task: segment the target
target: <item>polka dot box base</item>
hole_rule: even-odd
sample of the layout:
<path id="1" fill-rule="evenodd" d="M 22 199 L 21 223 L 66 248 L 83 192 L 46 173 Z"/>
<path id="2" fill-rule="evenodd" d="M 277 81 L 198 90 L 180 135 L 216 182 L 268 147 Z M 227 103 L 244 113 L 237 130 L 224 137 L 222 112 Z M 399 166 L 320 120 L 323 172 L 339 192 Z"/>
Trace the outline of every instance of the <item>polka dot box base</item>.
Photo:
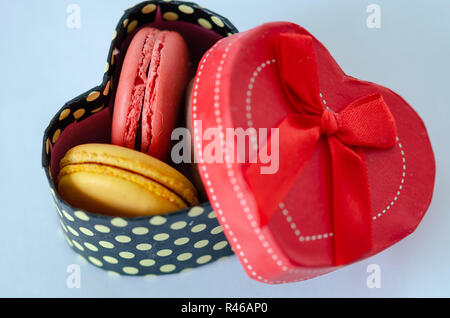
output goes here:
<path id="1" fill-rule="evenodd" d="M 59 159 L 69 149 L 77 144 L 91 142 L 108 142 L 109 137 L 111 106 L 113 102 L 114 92 L 127 44 L 140 26 L 153 23 L 185 31 L 188 38 L 194 39 L 200 43 L 188 43 L 192 49 L 194 63 L 200 59 L 202 54 L 217 40 L 237 32 L 236 28 L 225 18 L 195 4 L 178 1 L 146 1 L 126 10 L 113 33 L 113 39 L 108 56 L 102 84 L 75 98 L 64 105 L 55 115 L 44 133 L 42 162 L 66 241 L 73 250 L 89 262 L 107 271 L 122 275 L 159 275 L 176 273 L 207 264 L 233 253 L 209 203 L 186 209 L 162 216 L 131 218 L 117 218 L 94 214 L 76 209 L 63 201 L 56 191 L 53 177 L 57 175 Z"/>
<path id="2" fill-rule="evenodd" d="M 171 215 L 140 218 L 110 218 L 81 211 L 75 211 L 70 207 L 61 203 L 55 195 L 55 201 L 60 223 L 68 244 L 79 254 L 89 262 L 108 271 L 119 274 L 134 275 L 157 275 L 180 272 L 211 262 L 225 256 L 233 254 L 223 234 L 222 228 L 218 223 L 214 212 L 209 204 L 205 204 L 177 212 Z"/>

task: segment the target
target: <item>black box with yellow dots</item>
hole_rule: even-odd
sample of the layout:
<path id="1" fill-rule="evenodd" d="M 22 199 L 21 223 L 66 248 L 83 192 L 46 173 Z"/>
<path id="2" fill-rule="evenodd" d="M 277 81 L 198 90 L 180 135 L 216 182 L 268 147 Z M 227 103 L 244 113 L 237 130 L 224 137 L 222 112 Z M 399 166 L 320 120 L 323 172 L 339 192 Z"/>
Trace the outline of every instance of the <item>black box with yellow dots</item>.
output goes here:
<path id="1" fill-rule="evenodd" d="M 89 262 L 105 270 L 121 275 L 157 275 L 181 272 L 219 259 L 233 254 L 209 202 L 161 216 L 154 216 L 131 218 L 122 218 L 99 215 L 77 209 L 67 203 L 58 195 L 55 185 L 55 179 L 59 171 L 59 161 L 69 149 L 77 145 L 88 143 L 110 143 L 112 107 L 114 100 L 114 94 L 126 50 L 133 35 L 144 25 L 164 29 L 177 31 L 183 36 L 188 46 L 192 64 L 197 65 L 206 51 L 216 42 L 222 38 L 237 32 L 236 28 L 225 18 L 195 4 L 178 1 L 146 1 L 126 10 L 113 33 L 113 38 L 107 61 L 102 84 L 75 98 L 65 104 L 52 119 L 44 134 L 42 162 L 64 235 L 71 248 Z"/>

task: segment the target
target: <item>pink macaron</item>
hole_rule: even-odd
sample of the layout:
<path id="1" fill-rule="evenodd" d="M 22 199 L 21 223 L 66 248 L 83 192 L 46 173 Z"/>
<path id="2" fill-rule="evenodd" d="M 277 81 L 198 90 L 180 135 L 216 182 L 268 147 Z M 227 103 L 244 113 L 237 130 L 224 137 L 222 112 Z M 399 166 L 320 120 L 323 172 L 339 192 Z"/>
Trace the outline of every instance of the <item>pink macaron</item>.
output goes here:
<path id="1" fill-rule="evenodd" d="M 112 126 L 111 143 L 140 151 L 162 160 L 166 159 L 169 153 L 171 144 L 171 134 L 176 125 L 181 103 L 188 80 L 190 60 L 187 46 L 182 36 L 176 32 L 160 30 L 150 27 L 144 27 L 135 34 L 130 44 L 125 57 L 120 75 L 117 91 L 115 98 Z"/>

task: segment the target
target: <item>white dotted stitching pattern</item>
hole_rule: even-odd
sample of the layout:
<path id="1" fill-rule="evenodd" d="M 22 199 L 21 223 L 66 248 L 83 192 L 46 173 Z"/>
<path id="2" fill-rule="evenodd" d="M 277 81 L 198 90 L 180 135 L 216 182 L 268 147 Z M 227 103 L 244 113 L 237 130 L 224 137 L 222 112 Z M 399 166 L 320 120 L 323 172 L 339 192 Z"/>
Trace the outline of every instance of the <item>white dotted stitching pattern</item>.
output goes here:
<path id="1" fill-rule="evenodd" d="M 400 143 L 398 137 L 397 139 L 397 144 L 400 150 L 402 163 L 402 177 L 397 191 L 396 194 L 393 199 L 381 212 L 374 216 L 373 215 L 373 220 L 375 220 L 386 214 L 394 205 L 400 195 L 403 188 L 405 182 L 406 172 L 406 160 L 405 155 L 402 144 Z"/>
<path id="2" fill-rule="evenodd" d="M 276 59 L 271 59 L 273 60 L 268 60 L 260 64 L 253 73 L 248 85 L 248 88 L 246 94 L 246 112 L 247 124 L 249 128 L 253 128 L 252 111 L 252 93 L 256 79 L 261 71 L 269 65 L 276 63 Z M 250 143 L 255 151 L 258 149 L 257 141 L 256 130 L 252 129 L 250 131 Z"/>
<path id="3" fill-rule="evenodd" d="M 269 59 L 259 65 L 252 74 L 252 75 L 249 81 L 248 88 L 246 94 L 246 113 L 247 123 L 248 127 L 253 127 L 252 102 L 252 92 L 257 78 L 263 69 L 272 64 L 276 64 L 276 59 Z M 279 205 L 280 209 L 281 209 L 286 221 L 297 237 L 300 242 L 306 242 L 324 239 L 328 238 L 333 236 L 333 233 L 327 233 L 315 235 L 307 236 L 300 235 L 301 233 L 296 224 L 292 221 L 292 217 L 289 215 L 289 211 L 285 207 L 285 205 L 282 201 Z M 252 129 L 250 137 L 250 142 L 254 150 L 258 149 L 256 137 L 256 130 Z M 325 100 L 322 101 L 326 104 Z M 322 94 L 319 95 L 322 97 Z"/>
<path id="4" fill-rule="evenodd" d="M 281 267 L 282 271 L 287 271 L 288 269 L 273 250 L 261 231 L 256 220 L 255 220 L 248 207 L 245 199 L 243 199 L 243 194 L 237 184 L 236 185 L 237 181 L 234 177 L 233 172 L 231 169 L 231 165 L 227 163 L 228 177 L 230 178 L 230 182 L 234 184 L 233 189 L 236 193 L 237 198 L 238 198 L 246 216 L 257 237 L 262 244 L 265 249 L 277 266 Z M 230 46 L 235 42 L 231 42 L 225 49 L 225 52 L 222 56 L 221 64 L 223 64 L 227 56 Z M 219 66 L 216 77 L 220 79 L 220 75 L 222 70 L 221 66 Z M 220 117 L 220 110 L 215 112 L 216 118 L 216 122 Z M 219 102 L 220 96 L 216 92 L 214 99 Z M 215 91 L 220 86 L 220 81 L 216 81 Z M 247 268 L 252 271 L 252 266 L 248 264 Z M 256 273 L 253 270 L 252 275 L 256 277 Z M 222 128 L 219 124 L 218 128 L 221 130 Z M 223 134 L 220 134 L 222 141 Z M 246 96 L 251 97 L 251 93 Z"/>
<path id="5" fill-rule="evenodd" d="M 202 165 L 203 175 L 208 186 L 207 189 L 213 202 L 213 207 L 217 212 L 223 226 L 228 235 L 235 245 L 237 251 L 246 267 L 256 279 L 265 283 L 278 284 L 294 281 L 270 281 L 264 278 L 255 271 L 249 261 L 246 257 L 241 245 L 227 223 L 216 197 L 210 181 L 206 166 Z M 283 271 L 287 271 L 288 269 L 274 252 L 267 241 L 259 228 L 250 211 L 234 176 L 234 173 L 231 169 L 231 164 L 226 164 L 228 176 L 230 181 L 250 224 L 261 243 L 277 266 L 281 267 Z M 224 63 L 231 46 L 239 37 L 238 35 L 235 40 L 229 43 L 225 49 L 216 74 L 214 94 L 214 110 L 217 126 L 220 132 L 222 147 L 224 143 L 223 129 L 220 108 L 220 81 Z M 200 70 L 197 74 L 197 79 L 193 91 L 193 117 L 195 121 L 197 117 L 195 113 L 197 109 L 196 105 L 197 101 L 195 97 L 198 95 L 198 85 L 200 81 L 201 72 L 210 54 L 216 48 L 217 42 L 204 57 L 199 68 Z M 201 155 L 201 144 L 199 139 L 195 138 L 197 150 L 200 155 L 199 163 L 203 163 Z M 295 281 L 301 281 L 307 278 L 303 278 Z M 198 133 L 195 128 L 194 133 Z M 194 121 L 194 127 L 197 126 Z"/>
<path id="6" fill-rule="evenodd" d="M 257 78 L 262 70 L 271 64 L 275 64 L 277 60 L 274 59 L 268 60 L 260 64 L 255 70 L 251 76 L 246 94 L 246 115 L 248 127 L 253 127 L 252 114 L 252 92 Z M 327 233 L 304 236 L 300 235 L 300 231 L 290 215 L 284 203 L 280 202 L 279 207 L 281 209 L 286 221 L 294 232 L 300 242 L 311 242 L 317 240 L 325 239 L 333 237 L 333 232 Z M 401 154 L 402 162 L 402 178 L 396 194 L 393 199 L 381 212 L 371 218 L 374 220 L 382 216 L 393 207 L 396 201 L 397 201 L 403 187 L 405 181 L 406 171 L 406 160 L 404 151 L 398 137 L 396 139 Z M 258 148 L 256 142 L 256 136 L 252 134 L 250 138 L 250 142 L 253 143 L 253 149 L 257 150 Z M 322 102 L 324 106 L 328 104 L 321 93 L 319 94 L 322 99 Z M 326 106 L 326 107 L 329 111 L 330 107 Z M 256 131 L 252 129 L 252 133 Z"/>
<path id="7" fill-rule="evenodd" d="M 207 167 L 203 165 L 201 168 L 203 171 L 203 175 L 206 181 L 207 189 L 210 194 L 214 210 L 217 212 L 217 215 L 223 225 L 224 230 L 235 244 L 237 251 L 245 264 L 248 264 L 249 262 L 237 239 L 226 222 L 226 218 L 223 216 L 223 212 L 217 199 L 214 189 L 209 178 Z M 198 87 L 201 79 L 202 71 L 210 55 L 216 48 L 219 42 L 217 42 L 205 55 L 199 67 L 199 71 L 197 73 L 195 84 L 193 88 L 192 111 L 194 122 L 194 130 L 196 146 L 198 150 L 200 163 L 203 163 L 202 152 L 202 146 L 199 138 L 196 120 L 197 116 L 196 112 L 197 110 L 197 103 Z M 216 116 L 220 115 L 219 102 L 219 98 L 216 97 L 220 91 L 220 77 L 215 84 L 215 88 L 214 107 Z M 223 60 L 221 60 L 219 68 L 222 70 Z M 258 279 L 262 280 L 263 278 L 254 272 Z M 218 126 L 220 132 L 224 127 Z M 247 265 L 247 268 L 252 269 L 251 265 Z M 269 282 L 266 279 L 265 282 Z M 221 125 L 221 120 L 219 124 Z"/>
<path id="8" fill-rule="evenodd" d="M 228 175 L 238 198 L 256 235 L 274 262 L 285 271 L 292 273 L 312 273 L 317 276 L 320 271 L 315 270 L 298 269 L 288 269 L 273 251 L 258 227 L 248 207 L 231 169 L 231 165 L 227 164 Z M 257 274 L 249 263 L 241 246 L 228 225 L 215 195 L 208 175 L 206 166 L 202 166 L 206 183 L 214 205 L 219 215 L 224 228 L 234 243 L 238 252 L 248 269 L 255 278 L 266 283 L 277 284 L 285 283 L 288 281 L 270 281 Z M 214 112 L 221 139 L 221 145 L 225 146 L 220 107 L 220 83 L 223 66 L 231 45 L 235 42 L 233 41 L 228 44 L 222 56 L 215 79 L 214 98 Z M 261 71 L 268 65 L 277 61 L 268 59 L 257 68 L 251 77 L 246 96 L 246 110 L 247 122 L 249 127 L 253 126 L 251 110 L 251 98 L 255 80 Z M 328 233 L 306 236 L 301 236 L 300 232 L 290 216 L 288 210 L 285 208 L 284 203 L 280 203 L 280 207 L 295 235 L 299 237 L 299 242 L 306 242 L 329 238 L 333 236 L 333 233 Z M 216 47 L 218 43 L 216 43 L 205 56 L 199 68 L 193 92 L 193 120 L 197 118 L 196 109 L 197 104 L 198 86 L 203 68 L 210 54 Z M 402 179 L 397 194 L 391 202 L 383 211 L 372 218 L 374 220 L 386 213 L 397 200 L 403 187 L 404 181 L 406 174 L 406 162 L 401 144 L 397 138 L 398 145 L 401 151 L 403 166 Z M 202 154 L 202 146 L 199 139 L 197 129 L 193 128 L 196 135 L 195 139 L 200 157 L 200 163 L 203 163 Z M 254 145 L 254 149 L 257 149 L 256 140 L 256 136 L 251 137 L 251 141 Z M 296 282 L 305 280 L 308 278 L 303 278 L 289 282 Z M 331 269 L 322 271 L 324 273 L 331 271 Z M 326 106 L 326 100 L 322 101 Z"/>
<path id="9" fill-rule="evenodd" d="M 289 224 L 291 229 L 294 230 L 294 234 L 299 237 L 298 238 L 300 242 L 308 242 L 323 239 L 330 238 L 333 236 L 333 232 L 321 234 L 306 236 L 300 236 L 300 230 L 298 230 L 296 224 L 292 221 L 292 217 L 289 216 L 289 212 L 285 206 L 285 205 L 282 201 L 279 206 L 283 214 L 286 218 L 286 222 Z M 397 145 L 400 150 L 402 161 L 402 177 L 396 194 L 393 199 L 381 212 L 371 218 L 373 221 L 379 218 L 384 215 L 388 212 L 398 199 L 404 186 L 406 174 L 406 162 L 404 150 L 401 148 L 403 147 L 398 138 L 397 139 Z"/>

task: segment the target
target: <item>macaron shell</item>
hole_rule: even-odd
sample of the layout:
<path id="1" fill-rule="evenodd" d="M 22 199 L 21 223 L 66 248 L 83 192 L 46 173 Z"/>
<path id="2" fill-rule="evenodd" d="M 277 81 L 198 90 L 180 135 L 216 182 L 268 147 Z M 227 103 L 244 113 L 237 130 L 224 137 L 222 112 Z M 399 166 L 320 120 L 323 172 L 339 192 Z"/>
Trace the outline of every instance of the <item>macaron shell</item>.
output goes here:
<path id="1" fill-rule="evenodd" d="M 159 31 L 150 27 L 146 27 L 137 32 L 133 38 L 128 48 L 126 56 L 124 60 L 121 72 L 114 105 L 114 110 L 112 123 L 111 142 L 116 145 L 134 148 L 136 136 L 142 109 L 142 101 L 144 97 L 146 74 L 153 50 L 155 40 Z"/>
<path id="2" fill-rule="evenodd" d="M 161 161 L 150 156 L 134 150 L 118 146 L 106 144 L 83 144 L 70 149 L 63 158 L 60 163 L 62 169 L 66 166 L 76 164 L 90 163 L 107 165 L 129 171 L 150 179 L 162 185 L 178 195 L 185 201 L 191 205 L 197 205 L 198 201 L 196 189 L 186 177 L 173 168 Z"/>
<path id="3" fill-rule="evenodd" d="M 176 124 L 181 103 L 187 83 L 190 63 L 187 45 L 181 35 L 172 31 L 162 31 L 149 27 L 144 27 L 136 33 L 129 45 L 121 72 L 114 107 L 111 138 L 111 143 L 117 145 L 139 150 L 162 160 L 166 160 L 170 152 L 171 142 L 171 134 Z M 141 144 L 136 144 L 136 136 L 141 133 Z"/>
<path id="4" fill-rule="evenodd" d="M 162 31 L 162 37 L 160 37 L 155 45 L 154 53 L 152 60 L 159 61 L 159 65 L 152 64 L 150 68 L 148 78 L 155 77 L 154 90 L 148 89 L 146 93 L 146 97 L 143 108 L 142 121 L 142 151 L 162 160 L 166 159 L 170 152 L 172 131 L 175 127 L 185 91 L 188 82 L 189 64 L 189 56 L 188 49 L 184 40 L 180 34 L 170 31 Z"/>
<path id="5" fill-rule="evenodd" d="M 120 169 L 100 165 L 89 164 L 85 165 L 71 165 L 64 167 L 58 185 L 58 190 L 61 196 L 69 203 L 77 208 L 100 214 L 107 214 L 113 216 L 134 217 L 139 216 L 163 214 L 187 207 L 187 205 L 176 195 L 160 185 L 140 176 Z"/>

